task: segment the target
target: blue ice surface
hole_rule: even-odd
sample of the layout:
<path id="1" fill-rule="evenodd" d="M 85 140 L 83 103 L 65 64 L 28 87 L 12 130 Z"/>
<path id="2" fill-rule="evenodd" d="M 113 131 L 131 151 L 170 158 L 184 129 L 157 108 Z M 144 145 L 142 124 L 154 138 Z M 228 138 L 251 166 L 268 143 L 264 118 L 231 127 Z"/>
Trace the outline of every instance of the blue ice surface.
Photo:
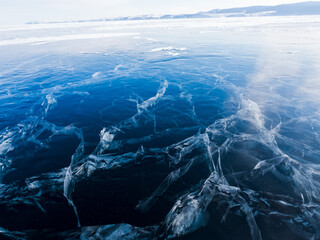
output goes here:
<path id="1" fill-rule="evenodd" d="M 119 23 L 114 26 L 88 24 L 37 26 L 33 29 L 5 29 L 0 42 L 0 225 L 0 233 L 8 237 L 16 236 L 26 238 L 43 231 L 45 235 L 65 238 L 70 234 L 86 239 L 101 234 L 108 239 L 145 239 L 164 238 L 209 239 L 213 237 L 227 239 L 315 239 L 320 237 L 320 187 L 319 146 L 320 118 L 319 103 L 320 91 L 318 66 L 320 58 L 319 52 L 311 46 L 319 41 L 319 26 L 313 17 L 296 18 L 297 23 L 288 22 L 282 18 L 261 18 L 227 20 L 217 25 L 216 19 L 155 21 Z M 309 24 L 310 31 L 305 30 L 304 24 Z M 39 229 L 36 233 L 29 229 Z"/>

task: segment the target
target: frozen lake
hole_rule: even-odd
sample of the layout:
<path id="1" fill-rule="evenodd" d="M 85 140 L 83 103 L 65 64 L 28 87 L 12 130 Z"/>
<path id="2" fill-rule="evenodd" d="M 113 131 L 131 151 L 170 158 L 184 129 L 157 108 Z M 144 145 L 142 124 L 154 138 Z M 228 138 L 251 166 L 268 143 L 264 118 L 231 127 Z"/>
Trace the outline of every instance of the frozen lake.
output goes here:
<path id="1" fill-rule="evenodd" d="M 11 240 L 14 236 L 23 239 L 87 239 L 91 237 L 113 239 L 320 239 L 320 16 L 301 16 L 297 17 L 259 17 L 67 23 L 37 24 L 0 27 L 0 236 Z"/>

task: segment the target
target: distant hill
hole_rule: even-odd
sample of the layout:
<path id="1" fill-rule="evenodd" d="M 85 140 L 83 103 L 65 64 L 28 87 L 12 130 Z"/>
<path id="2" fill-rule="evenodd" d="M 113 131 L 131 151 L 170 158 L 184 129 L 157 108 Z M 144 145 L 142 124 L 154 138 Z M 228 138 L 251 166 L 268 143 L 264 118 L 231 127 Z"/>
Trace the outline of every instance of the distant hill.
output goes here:
<path id="1" fill-rule="evenodd" d="M 240 8 L 222 9 L 218 9 L 212 10 L 208 12 L 204 12 L 203 14 L 216 15 L 222 14 L 231 16 L 234 15 L 241 15 L 245 16 L 252 15 L 278 16 L 299 15 L 320 15 L 320 1 L 311 1 L 309 2 L 305 2 L 289 4 L 285 4 L 274 6 L 256 6 Z"/>
<path id="2" fill-rule="evenodd" d="M 222 9 L 216 9 L 206 12 L 201 12 L 193 14 L 167 15 L 162 15 L 158 16 L 152 15 L 146 15 L 130 17 L 107 18 L 90 20 L 86 20 L 70 21 L 73 22 L 84 22 L 107 21 L 114 21 L 137 20 L 165 19 L 171 19 L 194 18 L 206 18 L 229 17 L 241 17 L 264 16 L 277 16 L 312 15 L 320 15 L 320 1 L 308 1 L 310 2 L 305 2 L 289 4 L 284 4 L 273 6 L 255 6 L 238 8 Z M 35 24 L 39 22 L 31 22 L 28 24 Z"/>

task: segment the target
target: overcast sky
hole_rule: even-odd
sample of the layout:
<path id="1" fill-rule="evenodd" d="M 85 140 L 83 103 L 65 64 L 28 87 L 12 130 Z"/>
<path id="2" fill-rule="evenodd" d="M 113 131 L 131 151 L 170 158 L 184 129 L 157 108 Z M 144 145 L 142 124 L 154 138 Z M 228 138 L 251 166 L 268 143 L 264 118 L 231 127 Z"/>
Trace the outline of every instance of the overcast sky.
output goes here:
<path id="1" fill-rule="evenodd" d="M 144 14 L 168 14 L 195 13 L 201 11 L 206 11 L 218 8 L 225 8 L 256 5 L 275 5 L 285 3 L 301 2 L 304 0 L 270 0 L 266 1 L 258 0 L 155 0 L 71 0 L 0 0 L 0 25 L 22 24 L 31 21 L 55 21 L 70 20 L 87 19 L 106 18 L 122 16 L 132 16 Z"/>

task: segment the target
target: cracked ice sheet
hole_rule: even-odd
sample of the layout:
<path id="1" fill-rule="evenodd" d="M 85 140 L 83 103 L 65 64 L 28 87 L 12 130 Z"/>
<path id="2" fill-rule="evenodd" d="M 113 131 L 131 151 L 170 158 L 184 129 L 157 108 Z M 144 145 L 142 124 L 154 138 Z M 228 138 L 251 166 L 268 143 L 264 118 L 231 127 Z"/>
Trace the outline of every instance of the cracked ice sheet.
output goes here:
<path id="1" fill-rule="evenodd" d="M 24 143 L 30 143 L 43 149 L 48 145 L 53 146 L 49 140 L 60 139 L 61 135 L 77 139 L 64 167 L 72 162 L 68 169 L 64 168 L 57 180 L 44 181 L 41 187 L 38 181 L 27 179 L 29 188 L 21 187 L 15 183 L 8 188 L 16 191 L 3 190 L 3 199 L 12 199 L 22 206 L 27 206 L 40 216 L 53 216 L 45 196 L 55 193 L 56 189 L 45 191 L 40 189 L 58 185 L 59 199 L 68 215 L 72 229 L 76 224 L 75 214 L 62 195 L 64 182 L 64 193 L 82 222 L 88 225 L 97 225 L 93 216 L 101 213 L 98 218 L 109 224 L 121 221 L 115 218 L 120 217 L 130 224 L 111 225 L 87 231 L 94 235 L 106 230 L 110 236 L 129 238 L 137 232 L 149 232 L 147 227 L 138 228 L 133 225 L 159 225 L 156 235 L 169 238 L 183 236 L 199 237 L 202 233 L 208 236 L 229 237 L 242 236 L 246 238 L 295 238 L 310 239 L 319 237 L 319 120 L 318 85 L 316 80 L 318 75 L 317 28 L 312 28 L 315 34 L 307 34 L 306 28 L 286 31 L 291 19 L 280 18 L 281 26 L 271 18 L 265 20 L 253 18 L 249 19 L 232 19 L 222 34 L 213 38 L 209 30 L 195 42 L 190 34 L 187 42 L 182 45 L 170 34 L 170 42 L 158 33 L 148 33 L 146 39 L 130 37 L 132 46 L 138 46 L 133 53 L 127 48 L 104 55 L 106 49 L 85 49 L 86 54 L 76 64 L 55 69 L 39 64 L 49 57 L 1 72 L 4 77 L 1 100 L 26 99 L 34 103 L 26 118 L 10 126 L 5 125 L 1 132 L 1 161 L 7 172 L 13 166 L 9 155 L 19 148 L 19 136 L 26 136 Z M 190 24 L 190 20 L 179 21 L 182 25 L 194 28 L 201 25 L 214 33 L 229 20 L 208 21 L 201 19 L 199 24 Z M 11 74 L 34 66 L 44 68 L 24 75 L 33 83 L 25 87 L 23 77 L 14 85 L 10 85 Z M 149 53 L 150 49 L 166 48 L 173 45 L 177 50 L 186 47 L 189 51 L 180 51 L 181 55 L 173 57 Z M 239 37 L 249 41 L 248 45 L 229 45 L 228 30 L 233 36 L 235 28 Z M 122 105 L 127 113 L 114 120 L 107 117 Z M 15 109 L 13 103 L 4 102 L 5 116 L 10 116 L 9 108 Z M 300 22 L 310 24 L 314 19 L 301 17 Z M 76 70 L 82 62 L 86 63 L 83 72 Z M 94 196 L 107 190 L 97 202 Z M 29 108 L 28 101 L 24 101 L 21 109 Z M 276 33 L 275 38 L 267 38 L 269 32 Z M 62 78 L 50 78 L 50 71 Z M 8 216 L 13 216 L 14 209 L 8 208 Z M 293 37 L 297 32 L 303 33 L 299 39 Z M 53 58 L 63 62 L 75 61 L 58 58 Z M 26 194 L 20 199 L 16 198 L 21 192 Z M 286 39 L 295 39 L 293 43 L 288 43 Z M 256 28 L 246 29 L 257 25 L 261 25 Z M 159 53 L 173 50 L 164 49 Z M 123 193 L 131 193 L 130 198 Z M 133 44 L 142 41 L 140 46 Z M 139 218 L 146 221 L 138 223 Z M 51 227 L 49 223 L 42 228 Z M 4 200 L 3 204 L 11 204 Z"/>

